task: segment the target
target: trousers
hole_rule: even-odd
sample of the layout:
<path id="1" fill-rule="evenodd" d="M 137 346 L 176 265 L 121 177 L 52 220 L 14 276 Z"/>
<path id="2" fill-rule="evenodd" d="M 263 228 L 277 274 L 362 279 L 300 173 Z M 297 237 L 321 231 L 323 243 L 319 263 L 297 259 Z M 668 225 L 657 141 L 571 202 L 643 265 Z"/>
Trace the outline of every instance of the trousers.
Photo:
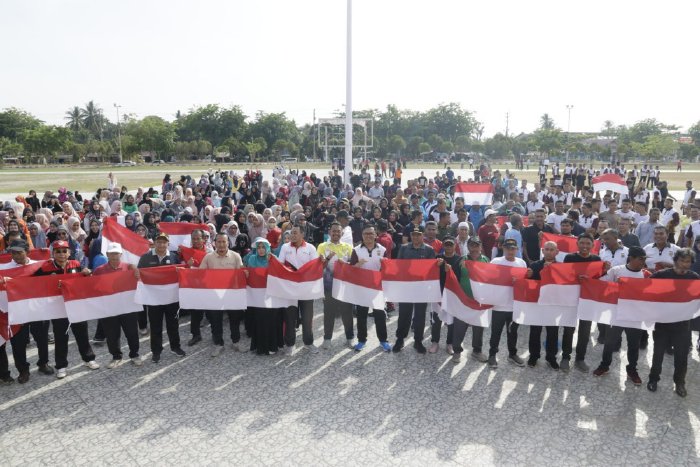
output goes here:
<path id="1" fill-rule="evenodd" d="M 506 327 L 507 340 L 507 344 L 509 355 L 515 355 L 517 352 L 517 335 L 519 324 L 512 321 L 513 311 L 502 311 L 492 310 L 491 332 L 489 356 L 494 356 L 498 353 L 501 336 L 504 327 Z"/>
<path id="2" fill-rule="evenodd" d="M 206 311 L 207 320 L 211 323 L 211 328 L 212 338 L 215 345 L 224 346 L 223 331 L 223 318 L 225 312 L 228 316 L 229 320 L 230 336 L 233 344 L 239 343 L 241 337 L 240 330 L 240 324 L 244 317 L 245 310 L 230 310 L 222 311 L 217 310 L 213 311 Z M 192 318 L 195 318 L 192 313 Z"/>
<path id="3" fill-rule="evenodd" d="M 68 344 L 69 338 L 67 333 L 69 326 L 74 336 L 81 356 L 84 362 L 95 360 L 95 355 L 89 341 L 87 322 L 82 322 L 70 324 L 67 318 L 56 319 L 51 320 L 53 328 L 54 336 L 56 370 L 68 367 L 68 362 L 67 358 L 68 352 Z"/>
<path id="4" fill-rule="evenodd" d="M 408 335 L 410 329 L 412 317 L 413 318 L 414 334 L 414 339 L 416 343 L 422 342 L 424 335 L 425 321 L 426 315 L 427 303 L 399 303 L 399 315 L 396 334 L 397 339 L 405 339 Z"/>
<path id="5" fill-rule="evenodd" d="M 140 344 L 138 330 L 138 312 L 134 312 L 100 319 L 106 339 L 109 352 L 115 360 L 122 360 L 121 342 L 120 344 L 122 330 L 127 341 L 129 349 L 129 358 L 137 358 L 139 355 Z"/>
<path id="6" fill-rule="evenodd" d="M 165 318 L 165 323 L 171 349 L 180 349 L 180 340 L 178 318 L 178 302 L 172 304 L 152 306 L 147 306 L 148 318 L 151 324 L 151 332 L 150 336 L 151 348 L 152 353 L 159 355 L 163 349 L 162 340 L 163 342 L 163 321 Z"/>
<path id="7" fill-rule="evenodd" d="M 388 338 L 388 335 L 386 323 L 386 312 L 382 309 L 373 309 L 372 313 L 374 318 L 376 335 L 380 342 L 386 342 Z M 367 322 L 369 311 L 368 307 L 357 306 L 357 321 L 358 341 L 361 342 L 366 343 L 368 335 Z"/>
<path id="8" fill-rule="evenodd" d="M 685 379 L 687 371 L 687 364 L 691 338 L 690 321 L 682 321 L 673 323 L 656 323 L 653 333 L 654 341 L 654 347 L 652 361 L 652 365 L 649 376 L 649 381 L 659 381 L 666 347 L 674 346 L 674 368 L 673 379 L 676 384 L 685 384 Z"/>
<path id="9" fill-rule="evenodd" d="M 576 348 L 576 361 L 584 361 L 589 340 L 592 322 L 585 320 L 578 320 L 578 338 Z M 573 342 L 573 336 L 577 328 L 569 327 L 564 327 L 564 330 L 562 340 L 562 359 L 570 360 Z"/>
<path id="10" fill-rule="evenodd" d="M 453 325 L 453 331 L 452 342 L 454 353 L 461 353 L 463 350 L 462 344 L 467 331 L 470 325 L 456 318 L 455 317 Z M 484 328 L 479 326 L 472 326 L 472 348 L 475 353 L 482 353 L 483 339 Z"/>
<path id="11" fill-rule="evenodd" d="M 548 361 L 552 361 L 556 360 L 556 356 L 558 349 L 558 326 L 545 326 L 546 331 L 545 344 L 545 359 Z M 541 355 L 541 334 L 543 326 L 536 326 L 530 325 L 529 344 L 529 353 L 531 359 L 539 359 Z"/>
<path id="12" fill-rule="evenodd" d="M 302 336 L 304 345 L 313 345 L 313 300 L 299 300 L 297 307 L 293 306 L 287 307 L 284 312 L 285 326 L 284 338 L 286 346 L 294 346 L 296 342 L 296 323 L 299 318 L 299 312 L 301 312 Z"/>
<path id="13" fill-rule="evenodd" d="M 27 346 L 29 339 L 29 333 L 33 337 L 37 345 L 38 354 L 39 358 L 37 362 L 38 367 L 48 364 L 49 359 L 48 350 L 48 335 L 49 321 L 35 321 L 23 325 L 18 332 L 11 339 L 13 357 L 15 362 L 15 366 L 20 372 L 24 369 L 28 370 L 31 367 L 27 360 L 26 353 Z"/>
<path id="14" fill-rule="evenodd" d="M 339 312 L 343 325 L 346 339 L 350 340 L 354 337 L 353 322 L 353 305 L 349 303 L 340 301 L 332 297 L 329 290 L 325 294 L 323 311 L 324 317 L 324 339 L 331 339 L 333 334 L 336 316 Z"/>
<path id="15" fill-rule="evenodd" d="M 627 371 L 636 371 L 641 339 L 643 331 L 639 329 L 614 326 L 610 326 L 607 330 L 602 359 L 600 366 L 604 368 L 609 369 L 612 359 L 613 354 L 624 330 L 627 338 L 627 361 L 628 359 Z"/>

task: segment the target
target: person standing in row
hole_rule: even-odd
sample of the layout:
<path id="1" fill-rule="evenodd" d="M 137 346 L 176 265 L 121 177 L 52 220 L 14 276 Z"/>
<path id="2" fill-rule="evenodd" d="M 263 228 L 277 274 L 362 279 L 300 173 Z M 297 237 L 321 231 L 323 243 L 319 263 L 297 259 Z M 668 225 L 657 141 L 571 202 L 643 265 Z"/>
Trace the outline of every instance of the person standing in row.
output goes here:
<path id="1" fill-rule="evenodd" d="M 186 310 L 190 314 L 190 330 L 192 337 L 187 343 L 187 346 L 193 346 L 202 341 L 201 334 L 201 324 L 204 314 L 203 310 Z M 200 229 L 195 229 L 190 233 L 192 249 L 201 252 L 209 253 L 206 248 L 203 235 L 203 231 Z M 193 256 L 188 260 L 187 265 L 192 268 L 196 268 L 200 266 L 200 259 L 198 259 Z M 182 312 L 185 310 L 179 310 Z"/>
<path id="2" fill-rule="evenodd" d="M 443 240 L 443 253 L 437 255 L 438 259 L 443 259 L 443 263 L 440 268 L 440 279 L 441 295 L 445 287 L 446 275 L 449 269 L 453 270 L 458 280 L 461 274 L 460 267 L 461 257 L 456 254 L 456 242 L 453 236 L 446 236 Z M 431 346 L 428 350 L 429 353 L 436 353 L 439 349 L 439 344 L 442 322 L 435 308 L 431 313 Z M 447 325 L 446 348 L 447 353 L 451 355 L 454 354 L 453 340 L 454 334 L 454 324 Z M 436 302 L 433 306 L 439 308 L 441 304 Z"/>
<path id="3" fill-rule="evenodd" d="M 556 242 L 550 241 L 546 241 L 542 248 L 543 258 L 533 262 L 529 265 L 527 277 L 533 280 L 541 280 L 541 271 L 550 265 L 556 263 L 556 257 L 559 252 Z M 559 326 L 545 326 L 546 331 L 545 344 L 545 360 L 552 370 L 559 370 L 559 365 L 556 360 L 556 356 L 558 349 L 558 338 Z M 531 325 L 529 337 L 529 357 L 527 363 L 529 367 L 535 367 L 541 355 L 541 334 L 543 326 Z"/>

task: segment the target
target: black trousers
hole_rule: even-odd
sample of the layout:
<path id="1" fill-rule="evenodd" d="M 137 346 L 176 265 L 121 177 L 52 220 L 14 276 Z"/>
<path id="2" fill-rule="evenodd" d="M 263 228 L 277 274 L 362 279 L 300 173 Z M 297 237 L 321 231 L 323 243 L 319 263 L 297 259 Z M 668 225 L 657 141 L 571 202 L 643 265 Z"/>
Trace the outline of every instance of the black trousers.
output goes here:
<path id="1" fill-rule="evenodd" d="M 151 350 L 153 354 L 160 354 L 163 349 L 162 340 L 163 342 L 163 321 L 165 318 L 166 329 L 168 336 L 171 350 L 180 348 L 180 340 L 178 318 L 178 312 L 179 306 L 177 302 L 172 304 L 153 306 L 147 306 L 148 318 L 151 324 L 150 343 L 151 341 Z"/>
<path id="2" fill-rule="evenodd" d="M 462 345 L 466 332 L 470 325 L 456 318 L 455 317 L 453 325 L 453 331 L 452 342 L 454 353 L 461 353 L 463 349 Z M 482 353 L 484 328 L 479 326 L 472 326 L 472 331 L 473 335 L 472 340 L 472 345 L 474 353 Z"/>
<path id="3" fill-rule="evenodd" d="M 299 314 L 301 314 L 301 320 L 303 341 L 304 345 L 309 345 L 313 344 L 313 300 L 298 300 L 298 307 L 291 306 L 285 309 L 284 316 L 285 321 L 284 338 L 286 346 L 294 346 L 296 342 L 296 323 L 299 318 Z"/>
<path id="4" fill-rule="evenodd" d="M 331 339 L 333 334 L 335 322 L 337 314 L 340 314 L 344 329 L 346 339 L 351 339 L 354 337 L 353 322 L 353 305 L 349 303 L 340 301 L 332 297 L 330 292 L 326 290 L 325 294 L 323 310 L 324 316 L 324 339 Z"/>
<path id="5" fill-rule="evenodd" d="M 507 340 L 507 344 L 509 355 L 515 355 L 517 352 L 517 343 L 518 323 L 513 322 L 512 318 L 513 314 L 512 311 L 502 311 L 492 310 L 491 332 L 489 356 L 494 356 L 498 353 L 501 336 L 504 327 L 506 327 Z"/>
<path id="6" fill-rule="evenodd" d="M 11 376 L 9 369 L 9 364 L 6 349 L 6 343 L 3 343 L 0 347 L 0 378 L 7 378 Z"/>
<path id="7" fill-rule="evenodd" d="M 203 319 L 204 315 L 204 310 L 194 310 L 188 310 L 190 317 L 190 331 L 193 337 L 196 336 L 201 336 L 201 323 Z"/>
<path id="8" fill-rule="evenodd" d="M 142 310 L 144 311 L 138 312 L 138 326 L 140 330 L 142 330 L 147 329 L 148 325 L 148 314 L 146 310 Z"/>
<path id="9" fill-rule="evenodd" d="M 627 338 L 627 361 L 628 359 L 627 371 L 636 371 L 641 339 L 643 331 L 639 329 L 614 326 L 609 326 L 607 332 L 602 359 L 600 366 L 606 369 L 609 369 L 614 351 L 617 347 L 622 335 L 623 330 Z"/>
<path id="10" fill-rule="evenodd" d="M 241 337 L 240 330 L 240 324 L 244 317 L 245 310 L 227 310 L 223 311 L 219 310 L 207 310 L 206 315 L 208 320 L 211 324 L 211 328 L 212 338 L 215 345 L 224 346 L 223 331 L 223 317 L 225 312 L 228 316 L 229 319 L 230 335 L 233 344 L 239 343 Z M 191 313 L 192 319 L 194 319 L 194 313 Z M 197 310 L 192 310 L 192 312 L 199 311 Z"/>
<path id="11" fill-rule="evenodd" d="M 555 361 L 558 348 L 558 326 L 545 326 L 546 331 L 545 344 L 545 360 L 550 361 Z M 543 326 L 536 326 L 530 325 L 529 344 L 529 353 L 531 359 L 539 359 L 541 355 L 541 334 Z"/>
<path id="12" fill-rule="evenodd" d="M 399 315 L 396 334 L 397 339 L 405 339 L 408 335 L 410 329 L 412 317 L 413 318 L 414 334 L 414 339 L 416 343 L 422 342 L 424 335 L 425 321 L 426 315 L 427 303 L 399 303 Z"/>
<path id="13" fill-rule="evenodd" d="M 584 361 L 586 352 L 589 341 L 592 322 L 585 320 L 578 320 L 578 339 L 576 347 L 576 361 Z M 573 338 L 576 328 L 570 327 L 564 327 L 564 330 L 562 340 L 562 359 L 566 359 L 569 360 L 572 352 Z"/>
<path id="14" fill-rule="evenodd" d="M 278 308 L 276 309 L 269 309 L 253 307 L 248 307 L 247 312 L 253 317 L 253 335 L 251 339 L 251 351 L 255 350 L 258 355 L 265 355 L 276 352 L 285 344 L 281 335 L 282 329 L 282 310 Z"/>
<path id="15" fill-rule="evenodd" d="M 687 363 L 688 359 L 691 335 L 690 326 L 690 321 L 682 321 L 673 323 L 656 323 L 653 333 L 654 343 L 652 362 L 649 378 L 650 381 L 659 381 L 666 347 L 674 346 L 674 370 L 673 379 L 676 384 L 685 384 L 685 379 L 687 371 Z"/>
<path id="16" fill-rule="evenodd" d="M 62 369 L 68 367 L 68 362 L 67 358 L 68 352 L 68 344 L 69 338 L 67 333 L 69 326 L 74 336 L 81 356 L 84 362 L 95 360 L 95 355 L 89 341 L 88 329 L 88 325 L 87 321 L 70 324 L 67 318 L 63 318 L 51 320 L 54 333 L 56 369 Z"/>
<path id="17" fill-rule="evenodd" d="M 386 312 L 382 309 L 373 309 L 372 313 L 374 318 L 376 335 L 380 342 L 387 342 L 388 336 L 386 322 Z M 368 307 L 357 306 L 356 310 L 357 314 L 357 328 L 358 340 L 359 342 L 366 343 L 368 335 L 367 322 L 369 311 Z"/>
<path id="18" fill-rule="evenodd" d="M 48 348 L 48 335 L 49 321 L 37 321 L 24 324 L 16 335 L 11 338 L 12 350 L 16 368 L 20 371 L 24 369 L 28 370 L 31 367 L 27 360 L 26 351 L 29 340 L 30 333 L 36 341 L 39 358 L 37 362 L 38 367 L 48 364 L 49 359 Z"/>
<path id="19" fill-rule="evenodd" d="M 100 319 L 106 339 L 109 352 L 115 360 L 121 360 L 123 357 L 121 349 L 121 331 L 123 330 L 129 349 L 129 358 L 137 358 L 139 355 L 140 344 L 138 330 L 138 312 L 134 312 Z"/>

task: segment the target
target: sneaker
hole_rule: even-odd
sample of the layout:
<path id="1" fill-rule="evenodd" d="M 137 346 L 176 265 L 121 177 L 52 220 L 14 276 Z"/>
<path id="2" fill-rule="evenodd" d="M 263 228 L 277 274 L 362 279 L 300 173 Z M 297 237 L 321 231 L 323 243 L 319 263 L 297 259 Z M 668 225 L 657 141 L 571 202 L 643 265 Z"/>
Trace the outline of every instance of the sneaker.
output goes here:
<path id="1" fill-rule="evenodd" d="M 446 347 L 446 351 L 448 355 L 452 355 L 454 354 L 454 350 L 452 344 L 448 344 Z"/>
<path id="2" fill-rule="evenodd" d="M 427 351 L 424 345 L 420 342 L 415 342 L 414 345 L 414 349 L 420 354 L 425 354 Z"/>
<path id="3" fill-rule="evenodd" d="M 683 397 L 683 398 L 687 396 L 687 391 L 684 384 L 676 384 L 675 389 L 675 393 L 681 397 Z"/>
<path id="4" fill-rule="evenodd" d="M 313 344 L 309 344 L 311 345 L 304 345 L 303 349 L 313 354 L 315 354 L 319 353 L 319 351 L 317 347 Z"/>
<path id="5" fill-rule="evenodd" d="M 404 345 L 404 340 L 402 339 L 397 339 L 393 347 L 392 346 L 392 351 L 393 353 L 397 353 L 401 351 L 403 349 Z"/>
<path id="6" fill-rule="evenodd" d="M 196 345 L 197 343 L 201 342 L 202 339 L 201 336 L 197 335 L 195 336 L 194 336 L 187 342 L 187 346 L 191 347 L 192 346 Z"/>
<path id="7" fill-rule="evenodd" d="M 601 366 L 600 366 L 593 371 L 593 375 L 597 377 L 603 376 L 609 373 L 609 369 Z"/>
<path id="8" fill-rule="evenodd" d="M 5 385 L 11 384 L 15 382 L 15 379 L 9 375 L 0 378 L 0 384 Z"/>
<path id="9" fill-rule="evenodd" d="M 140 367 L 144 364 L 143 359 L 139 356 L 140 357 L 135 357 L 130 359 L 131 363 L 135 366 Z"/>
<path id="10" fill-rule="evenodd" d="M 560 369 L 560 365 L 558 364 L 556 360 L 546 360 L 548 366 L 552 369 L 556 371 L 557 371 Z"/>
<path id="11" fill-rule="evenodd" d="M 510 362 L 516 365 L 516 366 L 523 367 L 525 366 L 525 361 L 520 357 L 516 354 L 512 355 L 509 355 L 508 360 Z"/>
<path id="12" fill-rule="evenodd" d="M 354 339 L 352 337 L 351 339 L 347 339 L 347 344 L 348 348 L 353 349 L 354 349 L 355 345 L 356 344 Z"/>
<path id="13" fill-rule="evenodd" d="M 284 349 L 284 353 L 286 356 L 290 356 L 293 355 L 294 349 L 294 347 L 292 346 L 285 346 Z"/>
<path id="14" fill-rule="evenodd" d="M 67 373 L 66 369 L 64 368 L 60 368 L 62 369 L 58 369 L 56 373 L 56 377 L 59 379 L 62 379 L 66 377 Z"/>
<path id="15" fill-rule="evenodd" d="M 647 389 L 652 392 L 656 392 L 658 383 L 655 381 L 649 381 L 647 384 Z"/>
<path id="16" fill-rule="evenodd" d="M 117 367 L 122 363 L 121 359 L 114 359 L 108 363 L 106 367 L 108 369 L 113 369 Z"/>
<path id="17" fill-rule="evenodd" d="M 359 352 L 359 351 L 363 350 L 366 344 L 365 342 L 356 342 L 358 343 L 354 346 L 354 350 Z"/>
<path id="18" fill-rule="evenodd" d="M 527 365 L 532 368 L 536 367 L 538 359 L 534 357 L 531 356 L 528 358 Z"/>
<path id="19" fill-rule="evenodd" d="M 178 356 L 178 357 L 182 357 L 186 356 L 186 353 L 180 348 L 173 348 L 175 349 L 171 349 L 171 352 Z"/>
<path id="20" fill-rule="evenodd" d="M 330 350 L 331 348 L 331 339 L 324 339 L 323 344 L 322 342 L 321 348 L 324 350 Z"/>
<path id="21" fill-rule="evenodd" d="M 571 360 L 562 358 L 561 362 L 560 363 L 560 369 L 565 372 L 568 372 L 570 369 L 570 361 Z"/>
<path id="22" fill-rule="evenodd" d="M 140 336 L 147 336 L 149 333 L 149 329 L 147 328 L 142 328 L 144 329 L 139 329 L 139 332 Z"/>
<path id="23" fill-rule="evenodd" d="M 380 345 L 385 352 L 390 352 L 392 351 L 392 347 L 387 341 L 384 341 L 380 342 Z"/>
<path id="24" fill-rule="evenodd" d="M 453 353 L 451 360 L 454 363 L 460 363 L 461 361 L 461 352 L 455 352 L 457 353 Z"/>
<path id="25" fill-rule="evenodd" d="M 642 381 L 638 374 L 639 373 L 635 370 L 629 370 L 628 369 L 627 374 L 629 378 L 634 384 L 638 386 L 642 384 Z"/>
<path id="26" fill-rule="evenodd" d="M 92 340 L 92 344 L 98 346 L 102 346 L 106 341 L 106 339 L 104 338 L 95 338 Z"/>
<path id="27" fill-rule="evenodd" d="M 21 371 L 16 381 L 20 384 L 24 384 L 28 382 L 30 378 L 30 375 L 29 370 L 24 370 L 26 371 Z"/>
<path id="28" fill-rule="evenodd" d="M 428 351 L 428 352 L 432 354 L 437 353 L 437 352 L 439 349 L 439 345 L 437 342 L 433 342 L 430 347 Z"/>
<path id="29" fill-rule="evenodd" d="M 485 354 L 482 352 L 472 352 L 471 357 L 472 355 L 472 358 L 482 363 L 485 363 L 489 361 L 489 357 Z"/>
<path id="30" fill-rule="evenodd" d="M 159 363 L 159 362 L 161 358 L 161 354 L 159 353 L 153 353 L 152 358 L 152 362 L 155 363 Z"/>
<path id="31" fill-rule="evenodd" d="M 493 356 L 489 356 L 487 363 L 489 367 L 489 368 L 494 369 L 498 368 L 498 363 L 497 358 L 494 354 Z"/>
<path id="32" fill-rule="evenodd" d="M 215 345 L 213 348 L 211 353 L 211 357 L 218 357 L 223 352 L 224 348 L 224 346 L 222 345 Z"/>
<path id="33" fill-rule="evenodd" d="M 92 370 L 95 370 L 100 368 L 100 365 L 94 360 L 90 360 L 92 361 L 85 362 L 85 366 Z"/>
<path id="34" fill-rule="evenodd" d="M 588 373 L 590 371 L 590 367 L 582 360 L 576 360 L 574 365 L 576 369 L 584 373 Z"/>
<path id="35" fill-rule="evenodd" d="M 41 373 L 45 375 L 51 375 L 55 373 L 54 368 L 47 364 L 43 365 L 40 365 L 38 368 L 39 373 Z"/>

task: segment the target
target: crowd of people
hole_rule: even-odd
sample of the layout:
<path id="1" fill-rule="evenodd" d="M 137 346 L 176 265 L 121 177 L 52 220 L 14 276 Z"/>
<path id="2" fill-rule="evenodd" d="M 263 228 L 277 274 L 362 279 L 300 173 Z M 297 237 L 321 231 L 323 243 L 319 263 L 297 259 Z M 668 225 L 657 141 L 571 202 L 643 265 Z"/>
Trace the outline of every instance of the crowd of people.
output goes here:
<path id="1" fill-rule="evenodd" d="M 627 170 L 619 164 L 604 166 L 601 173 L 617 173 L 628 180 L 627 193 L 595 192 L 591 185 L 592 169 L 568 163 L 561 173 L 558 166 L 541 166 L 536 184 L 483 164 L 464 178 L 451 169 L 405 180 L 401 164 L 385 162 L 363 165 L 345 181 L 336 169 L 322 175 L 276 167 L 266 180 L 260 170 L 213 170 L 198 177 L 165 175 L 160 187 L 140 188 L 133 194 L 110 173 L 105 187 L 87 195 L 64 188 L 38 196 L 34 190 L 5 203 L 0 211 L 0 251 L 12 254 L 12 260 L 0 267 L 17 268 L 31 264 L 30 250 L 49 247 L 52 256 L 35 274 L 104 274 L 132 268 L 137 278 L 142 268 L 186 262 L 189 267 L 221 269 L 268 266 L 271 255 L 293 270 L 315 260 L 324 262 L 323 349 L 330 350 L 336 318 L 340 315 L 347 346 L 359 352 L 367 346 L 368 317 L 372 315 L 379 344 L 384 352 L 401 352 L 412 328 L 414 349 L 421 354 L 438 352 L 445 327 L 444 349 L 457 364 L 465 351 L 462 344 L 469 325 L 458 319 L 444 327 L 433 303 L 387 303 L 383 309 L 367 309 L 332 298 L 333 266 L 340 260 L 361 269 L 380 270 L 383 258 L 434 259 L 439 264 L 441 288 L 450 269 L 468 296 L 472 296 L 466 261 L 486 262 L 527 269 L 527 277 L 538 280 L 543 269 L 558 261 L 557 243 L 540 241 L 543 232 L 575 237 L 579 250 L 565 255 L 563 262 L 604 261 L 606 273 L 604 280 L 616 281 L 621 277 L 700 279 L 700 200 L 689 180 L 682 201 L 671 197 L 657 167 Z M 171 351 L 180 358 L 186 355 L 180 342 L 179 317 L 190 314 L 190 347 L 200 344 L 203 318 L 211 324 L 212 358 L 224 352 L 223 317 L 228 316 L 233 349 L 267 355 L 281 352 L 290 356 L 295 350 L 297 331 L 300 327 L 304 351 L 318 353 L 313 332 L 313 301 L 299 297 L 298 305 L 265 312 L 253 308 L 218 311 L 180 310 L 178 303 L 145 307 L 142 313 L 128 313 L 100 320 L 91 343 L 87 322 L 69 323 L 66 318 L 27 323 L 9 340 L 20 384 L 30 380 L 26 351 L 32 336 L 38 348 L 38 372 L 66 377 L 69 327 L 73 333 L 82 359 L 91 370 L 99 368 L 91 345 L 106 343 L 112 359 L 106 366 L 115 369 L 123 360 L 120 337 L 124 331 L 132 364 L 142 366 L 139 337 L 150 335 L 151 361 L 161 361 L 164 321 Z M 502 331 L 506 329 L 509 362 L 520 367 L 537 365 L 542 345 L 540 326 L 530 326 L 528 359 L 518 356 L 518 326 L 510 309 L 493 309 L 488 348 L 484 348 L 484 328 L 472 326 L 472 358 L 495 369 Z M 673 352 L 675 393 L 686 396 L 685 377 L 693 330 L 700 330 L 700 320 L 655 325 L 653 361 L 646 388 L 656 392 L 664 354 Z M 593 323 L 581 320 L 576 328 L 564 326 L 559 360 L 559 327 L 546 326 L 545 363 L 554 370 L 590 372 L 585 358 Z M 624 330 L 627 340 L 627 375 L 634 384 L 643 384 L 637 370 L 638 351 L 647 347 L 648 335 L 639 329 L 598 324 L 598 342 L 604 344 L 603 359 L 593 372 L 598 377 L 607 374 Z M 122 246 L 113 243 L 103 255 L 101 231 L 105 217 L 118 217 L 126 228 L 151 242 L 152 248 L 135 267 L 122 262 Z M 159 230 L 159 222 L 203 223 L 207 227 L 191 233 L 192 248 L 207 253 L 199 260 L 169 251 L 169 236 Z M 487 182 L 493 185 L 493 202 L 489 205 L 467 202 L 453 193 L 456 183 Z M 13 382 L 4 343 L 0 350 L 0 382 Z M 393 345 L 388 341 L 387 318 L 398 309 L 398 325 Z M 48 347 L 52 340 L 55 350 L 55 368 L 49 364 Z M 431 342 L 427 349 L 423 343 L 427 317 Z M 251 341 L 248 347 L 241 343 L 241 325 Z M 590 253 L 597 239 L 603 244 L 599 255 Z M 577 329 L 574 364 L 570 362 Z"/>

